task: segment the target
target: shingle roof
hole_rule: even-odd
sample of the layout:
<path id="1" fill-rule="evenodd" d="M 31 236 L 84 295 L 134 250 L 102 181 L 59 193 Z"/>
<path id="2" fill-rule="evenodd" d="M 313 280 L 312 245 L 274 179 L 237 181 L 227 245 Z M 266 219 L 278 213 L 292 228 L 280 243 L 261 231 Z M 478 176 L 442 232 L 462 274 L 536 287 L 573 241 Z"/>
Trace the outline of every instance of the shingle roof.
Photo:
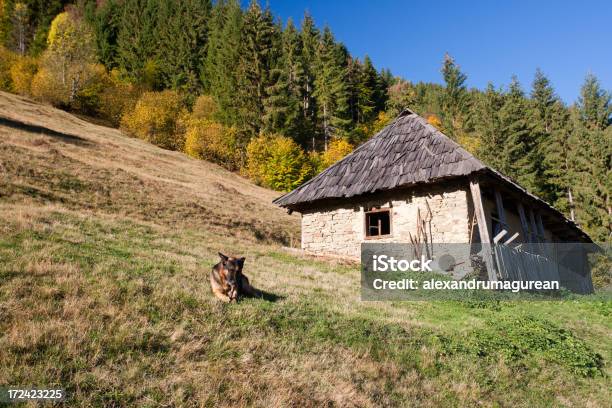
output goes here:
<path id="1" fill-rule="evenodd" d="M 529 192 L 513 180 L 494 169 L 487 166 L 448 137 L 431 125 L 423 118 L 409 110 L 404 110 L 395 120 L 368 141 L 303 185 L 273 201 L 277 205 L 289 208 L 298 208 L 309 203 L 329 199 L 342 199 L 416 184 L 437 182 L 447 178 L 466 176 L 478 172 L 486 173 L 532 199 L 547 209 L 558 223 L 564 225 L 588 242 L 592 242 L 590 238 L 577 224 L 567 218 L 559 211 L 543 200 Z"/>
<path id="2" fill-rule="evenodd" d="M 486 169 L 485 165 L 456 143 L 428 123 L 421 117 L 406 109 L 389 125 L 372 138 L 345 157 L 300 187 L 278 198 L 273 202 L 281 206 L 290 206 L 323 199 L 349 197 L 419 183 L 436 181 L 445 178 L 457 176 L 465 176 L 479 170 Z"/>

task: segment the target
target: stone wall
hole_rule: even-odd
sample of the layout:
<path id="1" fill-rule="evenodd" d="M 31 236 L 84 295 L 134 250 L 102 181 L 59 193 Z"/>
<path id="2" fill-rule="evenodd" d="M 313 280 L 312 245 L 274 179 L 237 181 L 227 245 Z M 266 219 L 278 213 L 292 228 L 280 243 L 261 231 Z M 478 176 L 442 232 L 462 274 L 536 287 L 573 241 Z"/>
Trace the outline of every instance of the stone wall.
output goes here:
<path id="1" fill-rule="evenodd" d="M 422 218 L 427 213 L 427 203 L 432 212 L 431 233 L 434 243 L 469 243 L 469 229 L 470 211 L 468 186 L 450 185 L 430 186 L 426 189 L 404 190 L 397 190 L 374 199 L 362 200 L 349 199 L 350 204 L 323 207 L 309 210 L 302 213 L 302 248 L 307 251 L 319 254 L 334 254 L 358 259 L 360 255 L 360 243 L 365 242 L 391 242 L 410 243 L 409 234 L 415 235 L 417 230 L 417 214 L 420 208 Z M 391 208 L 391 236 L 373 239 L 365 237 L 365 212 L 372 207 Z"/>

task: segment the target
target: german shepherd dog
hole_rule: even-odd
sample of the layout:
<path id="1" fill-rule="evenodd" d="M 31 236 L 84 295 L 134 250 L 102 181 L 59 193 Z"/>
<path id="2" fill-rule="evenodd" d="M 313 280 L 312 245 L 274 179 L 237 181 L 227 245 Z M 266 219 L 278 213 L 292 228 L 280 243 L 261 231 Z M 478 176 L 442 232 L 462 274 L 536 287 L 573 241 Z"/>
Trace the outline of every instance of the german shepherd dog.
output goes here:
<path id="1" fill-rule="evenodd" d="M 255 296 L 255 289 L 251 286 L 247 277 L 242 272 L 245 259 L 244 257 L 239 258 L 229 257 L 219 252 L 220 260 L 212 269 L 210 276 L 210 281 L 212 290 L 215 296 L 224 302 L 230 302 L 235 301 L 242 296 Z"/>

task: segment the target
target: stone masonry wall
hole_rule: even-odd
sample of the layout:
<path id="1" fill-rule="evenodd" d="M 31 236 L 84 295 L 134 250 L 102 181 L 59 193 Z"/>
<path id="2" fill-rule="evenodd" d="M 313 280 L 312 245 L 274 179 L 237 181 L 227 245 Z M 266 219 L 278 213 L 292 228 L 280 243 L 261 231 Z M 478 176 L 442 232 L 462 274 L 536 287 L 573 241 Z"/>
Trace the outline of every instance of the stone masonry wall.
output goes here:
<path id="1" fill-rule="evenodd" d="M 417 229 L 416 224 L 418 211 L 420 208 L 422 218 L 427 213 L 427 203 L 432 211 L 431 232 L 434 243 L 469 243 L 469 228 L 468 187 L 456 186 L 431 186 L 426 190 L 399 190 L 383 198 L 367 200 L 347 200 L 351 203 L 343 206 L 330 206 L 307 211 L 302 214 L 302 248 L 307 251 L 319 254 L 334 254 L 358 259 L 360 255 L 360 243 L 365 242 L 393 242 L 410 243 L 409 233 L 415 236 Z M 365 211 L 376 206 L 391 209 L 391 236 L 377 239 L 365 239 Z"/>

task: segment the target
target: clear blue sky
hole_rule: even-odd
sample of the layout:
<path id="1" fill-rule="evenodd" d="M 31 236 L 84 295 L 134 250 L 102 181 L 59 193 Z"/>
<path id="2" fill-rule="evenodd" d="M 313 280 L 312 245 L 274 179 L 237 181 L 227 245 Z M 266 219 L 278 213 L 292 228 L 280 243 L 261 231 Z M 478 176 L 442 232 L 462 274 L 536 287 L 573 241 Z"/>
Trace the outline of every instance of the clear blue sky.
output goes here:
<path id="1" fill-rule="evenodd" d="M 605 89 L 612 90 L 612 0 L 604 1 L 538 1 L 445 1 L 351 0 L 261 0 L 262 5 L 269 4 L 274 14 L 285 22 L 290 16 L 299 25 L 306 9 L 312 15 L 318 27 L 328 24 L 339 41 L 343 42 L 355 57 L 369 55 L 377 68 L 389 68 L 393 73 L 412 81 L 441 82 L 440 68 L 445 52 L 450 53 L 468 76 L 468 87 L 483 88 L 490 80 L 497 86 L 507 86 L 513 73 L 517 75 L 525 90 L 529 90 L 536 68 L 540 67 L 551 81 L 558 94 L 567 104 L 575 101 L 584 78 L 588 72 L 595 73 Z"/>

